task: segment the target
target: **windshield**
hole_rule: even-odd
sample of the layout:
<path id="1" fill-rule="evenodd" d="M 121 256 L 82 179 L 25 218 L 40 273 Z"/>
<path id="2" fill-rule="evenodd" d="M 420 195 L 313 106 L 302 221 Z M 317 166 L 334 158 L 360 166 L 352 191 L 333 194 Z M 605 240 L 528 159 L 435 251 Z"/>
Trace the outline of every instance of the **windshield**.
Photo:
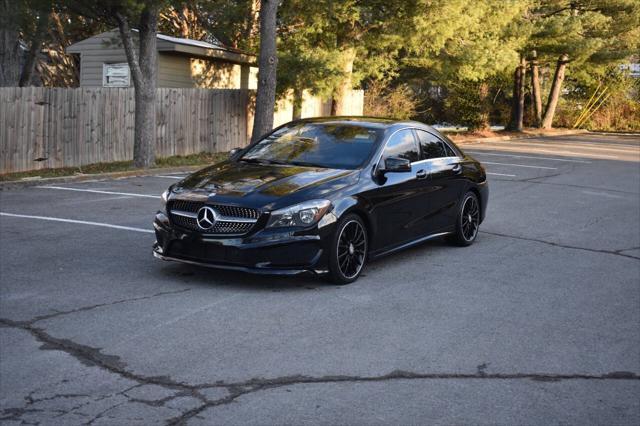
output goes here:
<path id="1" fill-rule="evenodd" d="M 245 162 L 298 165 L 340 169 L 355 169 L 359 167 L 368 159 L 378 140 L 382 135 L 382 130 L 356 124 L 334 123 L 296 123 L 289 126 L 282 127 L 249 149 L 239 160 Z"/>

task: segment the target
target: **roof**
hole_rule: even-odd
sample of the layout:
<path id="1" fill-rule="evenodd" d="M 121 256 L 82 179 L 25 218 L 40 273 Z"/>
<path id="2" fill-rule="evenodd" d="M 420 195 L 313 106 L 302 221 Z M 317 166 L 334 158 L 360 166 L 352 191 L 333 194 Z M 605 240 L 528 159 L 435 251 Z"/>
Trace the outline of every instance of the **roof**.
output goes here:
<path id="1" fill-rule="evenodd" d="M 214 43 L 209 43 L 209 42 L 183 38 L 174 37 L 158 33 L 157 38 L 161 40 L 165 40 L 174 43 L 182 44 L 200 47 L 210 49 L 226 49 L 226 47 L 214 37 L 212 37 Z"/>
<path id="2" fill-rule="evenodd" d="M 157 37 L 157 50 L 160 52 L 170 53 L 233 63 L 254 65 L 256 61 L 256 56 L 246 52 L 226 46 L 213 36 L 210 42 L 169 36 L 158 32 Z M 104 40 L 114 39 L 120 40 L 120 32 L 116 29 L 98 34 L 86 39 L 70 45 L 66 50 L 69 53 L 77 53 L 81 54 L 86 51 L 96 49 L 96 45 L 95 40 L 103 40 L 106 47 L 109 43 Z M 137 30 L 132 30 L 137 33 Z"/>
<path id="3" fill-rule="evenodd" d="M 330 116 L 326 117 L 313 117 L 298 120 L 302 122 L 321 123 L 343 123 L 341 124 L 355 123 L 367 126 L 381 128 L 387 128 L 396 125 L 424 127 L 430 127 L 425 124 L 416 121 L 379 117 L 357 116 Z"/>

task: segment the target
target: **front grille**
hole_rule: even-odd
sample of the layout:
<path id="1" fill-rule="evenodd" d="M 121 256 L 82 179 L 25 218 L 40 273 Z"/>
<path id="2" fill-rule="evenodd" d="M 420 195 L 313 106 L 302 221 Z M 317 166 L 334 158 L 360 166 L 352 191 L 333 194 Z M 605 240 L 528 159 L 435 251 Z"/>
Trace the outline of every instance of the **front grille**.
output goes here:
<path id="1" fill-rule="evenodd" d="M 199 227 L 195 218 L 191 218 L 177 215 L 171 215 L 171 218 L 174 224 L 182 228 L 197 231 L 208 234 L 244 234 L 250 231 L 254 224 L 255 223 L 248 223 L 224 221 L 217 221 L 211 229 L 204 230 Z"/>
<path id="2" fill-rule="evenodd" d="M 254 219 L 258 219 L 260 214 L 258 210 L 250 208 L 229 205 L 211 204 L 209 206 L 216 210 L 220 215 L 235 218 Z M 204 202 L 183 200 L 174 200 L 169 203 L 169 210 L 177 210 L 195 213 L 205 204 Z"/>
<path id="3" fill-rule="evenodd" d="M 224 220 L 218 219 L 211 228 L 206 230 L 201 229 L 198 225 L 196 217 L 190 217 L 172 213 L 176 211 L 191 213 L 195 216 L 200 208 L 204 206 L 205 202 L 184 200 L 171 200 L 168 205 L 168 210 L 172 223 L 178 227 L 207 234 L 236 235 L 240 235 L 248 233 L 254 225 L 260 214 L 259 210 L 245 207 L 217 204 L 209 204 L 208 206 L 214 209 L 219 217 L 224 217 Z M 248 222 L 237 221 L 233 219 L 245 220 L 250 219 L 254 221 Z"/>

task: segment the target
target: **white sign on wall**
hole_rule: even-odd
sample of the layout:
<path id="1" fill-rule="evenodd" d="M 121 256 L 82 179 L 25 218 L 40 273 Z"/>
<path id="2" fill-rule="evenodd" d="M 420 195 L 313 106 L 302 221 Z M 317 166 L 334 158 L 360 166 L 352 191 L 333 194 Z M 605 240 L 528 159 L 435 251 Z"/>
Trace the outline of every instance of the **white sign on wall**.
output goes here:
<path id="1" fill-rule="evenodd" d="M 130 71 L 129 67 L 127 63 L 119 63 L 115 64 L 103 64 L 103 87 L 130 87 Z"/>

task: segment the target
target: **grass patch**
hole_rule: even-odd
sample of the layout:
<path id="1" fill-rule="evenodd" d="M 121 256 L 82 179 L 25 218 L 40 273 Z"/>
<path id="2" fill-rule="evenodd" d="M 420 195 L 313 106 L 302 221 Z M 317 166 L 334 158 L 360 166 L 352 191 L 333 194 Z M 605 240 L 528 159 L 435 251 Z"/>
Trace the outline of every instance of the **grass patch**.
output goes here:
<path id="1" fill-rule="evenodd" d="M 133 161 L 120 161 L 122 162 L 100 163 L 90 164 L 79 167 L 49 168 L 16 173 L 0 174 L 0 181 L 10 181 L 62 177 L 78 175 L 86 175 L 119 172 L 142 170 L 138 169 L 133 166 Z M 203 166 L 219 162 L 227 158 L 229 153 L 223 152 L 221 153 L 203 153 L 184 156 L 176 156 L 160 158 L 156 158 L 156 165 L 154 169 L 189 166 Z"/>

